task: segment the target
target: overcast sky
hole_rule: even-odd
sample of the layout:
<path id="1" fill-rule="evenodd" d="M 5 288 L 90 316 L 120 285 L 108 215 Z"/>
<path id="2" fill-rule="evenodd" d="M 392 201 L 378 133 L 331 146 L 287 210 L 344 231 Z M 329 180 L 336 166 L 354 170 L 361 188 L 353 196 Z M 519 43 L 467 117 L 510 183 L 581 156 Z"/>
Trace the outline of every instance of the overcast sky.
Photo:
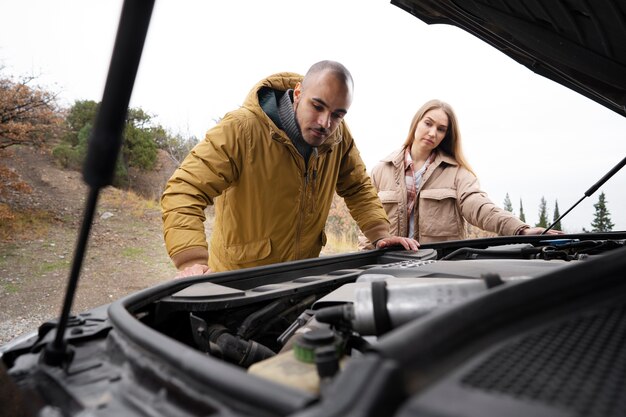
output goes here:
<path id="1" fill-rule="evenodd" d="M 304 73 L 312 63 L 325 59 L 339 60 L 349 68 L 355 80 L 355 99 L 346 118 L 368 168 L 401 145 L 406 136 L 412 116 L 425 101 L 436 97 L 452 104 L 459 119 L 466 154 L 484 189 L 500 207 L 508 193 L 518 214 L 521 198 L 527 222 L 536 223 L 541 196 L 545 196 L 551 221 L 556 199 L 562 214 L 582 197 L 585 191 L 626 156 L 626 119 L 590 100 L 536 74 L 463 31 L 447 26 L 429 26 L 384 0 L 299 0 L 157 1 L 130 105 L 156 115 L 157 121 L 174 132 L 202 137 L 218 118 L 241 105 L 252 85 L 269 74 L 284 71 Z M 71 105 L 76 100 L 101 100 L 121 5 L 120 0 L 1 0 L 3 18 L 0 27 L 0 64 L 8 75 L 37 75 L 41 84 L 61 93 L 64 104 Z M 626 230 L 626 169 L 616 175 L 594 195 L 584 201 L 563 220 L 564 231 L 575 232 L 591 228 L 595 204 L 601 191 L 605 192 L 615 230 Z"/>

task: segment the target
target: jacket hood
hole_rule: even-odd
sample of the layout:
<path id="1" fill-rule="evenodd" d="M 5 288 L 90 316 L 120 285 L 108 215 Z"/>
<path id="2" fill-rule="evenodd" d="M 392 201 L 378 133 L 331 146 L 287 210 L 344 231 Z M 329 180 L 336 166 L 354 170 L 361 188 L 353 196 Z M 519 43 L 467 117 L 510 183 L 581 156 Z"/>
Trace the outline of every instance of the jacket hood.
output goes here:
<path id="1" fill-rule="evenodd" d="M 268 122 L 270 119 L 265 114 L 262 109 L 259 102 L 258 95 L 260 89 L 266 87 L 281 91 L 286 91 L 295 88 L 298 82 L 302 82 L 303 76 L 296 73 L 288 72 L 282 72 L 280 73 L 274 74 L 258 82 L 250 91 L 244 101 L 243 107 L 247 108 L 261 118 L 267 118 Z"/>
<path id="2" fill-rule="evenodd" d="M 294 89 L 298 82 L 302 82 L 303 76 L 299 74 L 291 72 L 282 72 L 274 74 L 259 81 L 250 91 L 244 101 L 243 107 L 254 113 L 259 119 L 264 120 L 268 123 L 270 130 L 279 136 L 273 135 L 275 137 L 279 137 L 284 141 L 292 142 L 283 131 L 278 128 L 270 118 L 263 110 L 259 102 L 258 93 L 263 88 L 270 88 L 280 91 L 286 91 L 290 89 Z M 343 137 L 343 129 L 348 129 L 344 120 L 337 129 L 322 145 L 318 147 L 318 152 L 322 152 L 341 142 Z"/>

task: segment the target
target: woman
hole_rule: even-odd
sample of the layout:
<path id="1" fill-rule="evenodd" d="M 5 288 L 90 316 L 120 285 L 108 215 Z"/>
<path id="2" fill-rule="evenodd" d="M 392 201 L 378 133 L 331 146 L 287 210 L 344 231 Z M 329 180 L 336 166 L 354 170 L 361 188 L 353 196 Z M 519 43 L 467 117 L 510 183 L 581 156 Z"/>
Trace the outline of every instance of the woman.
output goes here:
<path id="1" fill-rule="evenodd" d="M 460 133 L 456 116 L 450 105 L 438 100 L 430 100 L 417 111 L 412 121 L 408 135 L 401 149 L 382 160 L 372 171 L 372 179 L 391 223 L 391 234 L 415 238 L 420 243 L 465 239 L 465 221 L 481 229 L 502 235 L 541 234 L 545 228 L 531 227 L 520 220 L 511 213 L 496 206 L 480 188 L 478 180 L 462 153 Z M 360 249 L 374 248 L 362 235 L 359 242 Z M 562 232 L 551 230 L 547 234 L 561 234 Z"/>

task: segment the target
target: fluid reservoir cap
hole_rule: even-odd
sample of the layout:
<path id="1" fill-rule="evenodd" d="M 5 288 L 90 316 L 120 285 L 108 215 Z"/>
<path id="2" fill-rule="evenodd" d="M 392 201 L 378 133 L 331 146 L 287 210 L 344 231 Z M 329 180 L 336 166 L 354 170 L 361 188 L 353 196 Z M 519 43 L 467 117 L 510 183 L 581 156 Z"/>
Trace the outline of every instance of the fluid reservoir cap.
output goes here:
<path id="1" fill-rule="evenodd" d="M 298 336 L 294 343 L 294 353 L 297 359 L 303 362 L 310 363 L 315 363 L 315 350 L 320 347 L 327 346 L 336 346 L 338 349 L 340 341 L 333 331 L 329 329 L 315 329 Z"/>

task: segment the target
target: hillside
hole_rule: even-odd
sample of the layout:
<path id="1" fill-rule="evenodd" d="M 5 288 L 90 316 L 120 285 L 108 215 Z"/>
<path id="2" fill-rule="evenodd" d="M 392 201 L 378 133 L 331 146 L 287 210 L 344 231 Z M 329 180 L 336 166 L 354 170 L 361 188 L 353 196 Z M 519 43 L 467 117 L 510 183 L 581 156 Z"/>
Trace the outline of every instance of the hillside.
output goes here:
<path id="1" fill-rule="evenodd" d="M 20 146 L 14 146 L 0 151 L 0 168 L 4 177 L 0 189 L 0 345 L 26 331 L 35 330 L 43 321 L 59 316 L 66 289 L 66 284 L 83 213 L 87 189 L 79 172 L 62 170 L 52 160 L 49 150 Z M 135 194 L 111 188 L 102 190 L 72 312 L 78 312 L 107 303 L 128 294 L 172 278 L 175 272 L 163 245 L 159 207 L 153 199 L 142 199 Z M 143 184 L 145 193 L 155 198 L 172 168 L 168 166 L 151 176 L 143 177 L 135 173 L 133 178 L 138 186 Z"/>

